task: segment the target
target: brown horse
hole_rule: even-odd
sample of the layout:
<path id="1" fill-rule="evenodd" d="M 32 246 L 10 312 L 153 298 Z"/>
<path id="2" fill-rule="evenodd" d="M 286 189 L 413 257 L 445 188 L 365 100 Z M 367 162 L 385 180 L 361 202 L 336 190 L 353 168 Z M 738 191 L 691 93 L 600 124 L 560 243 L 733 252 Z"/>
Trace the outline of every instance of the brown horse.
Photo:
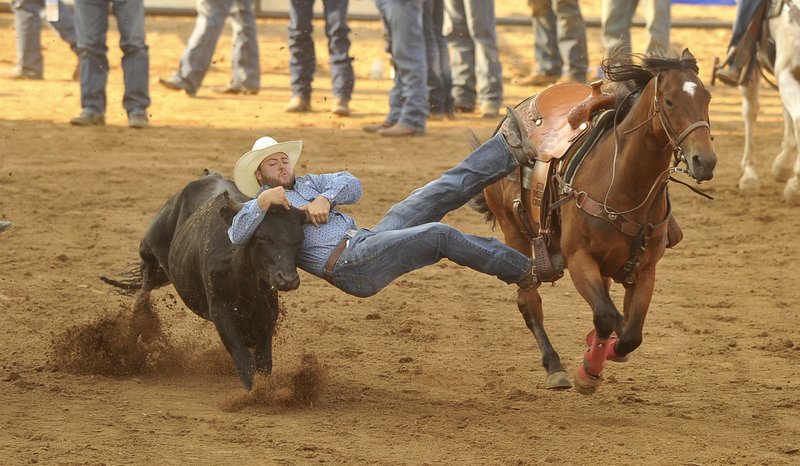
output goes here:
<path id="1" fill-rule="evenodd" d="M 633 55 L 615 51 L 604 62 L 606 77 L 604 88 L 613 88 L 615 97 L 613 125 L 591 145 L 577 168 L 573 167 L 568 182 L 562 168 L 550 177 L 557 192 L 551 203 L 552 223 L 543 228 L 532 218 L 528 226 L 545 235 L 553 264 L 568 266 L 575 287 L 592 308 L 594 328 L 587 337 L 588 349 L 581 364 L 574 373 L 576 388 L 583 393 L 593 393 L 600 385 L 606 360 L 622 361 L 642 343 L 642 330 L 654 288 L 656 264 L 664 253 L 668 240 L 667 230 L 672 219 L 667 185 L 672 173 L 687 173 L 698 182 L 711 179 L 716 162 L 708 120 L 710 94 L 699 79 L 697 63 L 687 48 L 679 58 L 656 55 Z M 504 178 L 483 191 L 486 218 L 500 224 L 507 244 L 537 261 L 532 250 L 532 235 L 521 225 L 514 201 L 532 206 L 536 197 L 521 189 L 519 179 Z M 542 353 L 542 360 L 547 373 L 546 388 L 571 388 L 558 354 L 552 346 L 544 329 L 542 302 L 537 285 L 518 290 L 518 306 Z M 619 313 L 608 293 L 613 279 L 625 287 L 623 314 Z M 528 139 L 528 133 L 515 128 L 517 137 Z M 561 277 L 559 272 L 548 281 L 553 281 Z"/>

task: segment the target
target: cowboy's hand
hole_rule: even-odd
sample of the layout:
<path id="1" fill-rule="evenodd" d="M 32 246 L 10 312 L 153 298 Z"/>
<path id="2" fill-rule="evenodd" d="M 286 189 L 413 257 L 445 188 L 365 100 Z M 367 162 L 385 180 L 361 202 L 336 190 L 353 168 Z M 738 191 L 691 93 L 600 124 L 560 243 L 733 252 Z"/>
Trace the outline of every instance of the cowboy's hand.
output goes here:
<path id="1" fill-rule="evenodd" d="M 271 205 L 281 205 L 288 210 L 291 206 L 286 196 L 284 188 L 280 186 L 268 189 L 259 194 L 257 198 L 257 202 L 261 210 L 264 211 L 268 210 Z"/>
<path id="2" fill-rule="evenodd" d="M 311 202 L 299 209 L 306 210 L 309 215 L 309 220 L 315 227 L 319 227 L 319 224 L 327 222 L 331 206 L 329 200 L 323 196 L 318 196 Z"/>

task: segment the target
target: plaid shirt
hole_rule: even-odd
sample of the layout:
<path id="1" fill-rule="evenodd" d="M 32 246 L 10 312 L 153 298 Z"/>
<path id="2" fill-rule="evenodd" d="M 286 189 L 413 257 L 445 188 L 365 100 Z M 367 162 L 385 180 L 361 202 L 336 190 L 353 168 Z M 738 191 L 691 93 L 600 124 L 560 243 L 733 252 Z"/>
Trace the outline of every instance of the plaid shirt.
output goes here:
<path id="1" fill-rule="evenodd" d="M 335 210 L 336 205 L 354 204 L 360 199 L 362 192 L 361 181 L 348 172 L 340 172 L 330 174 L 301 176 L 296 178 L 294 189 L 285 191 L 291 205 L 299 208 L 309 203 L 319 196 L 323 196 L 331 202 L 331 210 L 327 223 L 314 227 L 311 223 L 304 225 L 305 238 L 297 259 L 297 265 L 302 269 L 317 276 L 322 276 L 324 266 L 333 251 L 348 230 L 356 230 L 355 221 L 349 216 Z M 245 202 L 242 209 L 236 214 L 228 231 L 229 237 L 234 244 L 246 244 L 266 214 L 257 204 L 257 199 Z M 270 186 L 263 186 L 256 196 L 268 188 Z"/>

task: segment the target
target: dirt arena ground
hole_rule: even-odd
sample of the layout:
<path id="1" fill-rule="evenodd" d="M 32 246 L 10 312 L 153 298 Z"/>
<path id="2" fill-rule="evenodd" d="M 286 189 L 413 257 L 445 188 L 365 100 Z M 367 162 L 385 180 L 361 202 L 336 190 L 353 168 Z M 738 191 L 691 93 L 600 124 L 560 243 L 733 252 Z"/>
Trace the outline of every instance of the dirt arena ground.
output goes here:
<path id="1" fill-rule="evenodd" d="M 118 36 L 111 32 L 108 127 L 71 128 L 67 120 L 80 112 L 78 85 L 69 79 L 76 60 L 50 30 L 44 30 L 46 81 L 21 83 L 0 75 L 0 216 L 17 224 L 0 239 L 0 464 L 536 464 L 798 464 L 800 460 L 800 258 L 795 240 L 800 227 L 800 210 L 781 201 L 782 185 L 765 178 L 763 189 L 747 194 L 736 189 L 743 135 L 738 91 L 731 88 L 713 87 L 712 120 L 719 160 L 714 181 L 703 185 L 717 200 L 707 201 L 676 185 L 672 188 L 675 212 L 687 236 L 662 259 L 643 344 L 628 363 L 609 365 L 602 390 L 592 396 L 545 390 L 538 348 L 516 309 L 513 288 L 446 261 L 403 277 L 376 297 L 357 300 L 304 273 L 300 290 L 281 295 L 285 311 L 277 335 L 274 379 L 245 394 L 212 325 L 184 308 L 169 287 L 153 294 L 166 333 L 159 350 L 144 354 L 145 370 L 118 376 L 101 375 L 126 371 L 98 345 L 112 337 L 131 309 L 132 299 L 115 294 L 96 277 L 126 270 L 134 261 L 141 236 L 163 201 L 206 168 L 229 175 L 236 159 L 261 135 L 306 141 L 299 172 L 351 171 L 364 181 L 364 200 L 346 208 L 364 226 L 371 226 L 388 207 L 466 155 L 465 128 L 487 137 L 496 123 L 465 114 L 450 122 L 432 122 L 425 137 L 395 141 L 379 140 L 359 129 L 385 114 L 390 80 L 369 80 L 372 61 L 381 58 L 381 32 L 377 23 L 352 23 L 358 82 L 350 119 L 328 114 L 330 84 L 323 49 L 311 115 L 288 115 L 281 110 L 289 97 L 285 23 L 279 20 L 259 21 L 263 82 L 258 96 L 222 97 L 209 90 L 228 81 L 230 38 L 225 30 L 211 71 L 197 99 L 163 89 L 155 81 L 173 71 L 194 19 L 147 17 L 151 61 L 152 128 L 129 130 L 122 110 Z M 549 333 L 569 368 L 580 362 L 591 313 L 567 278 L 543 290 Z M 530 29 L 510 26 L 499 28 L 509 104 L 537 91 L 515 85 L 515 78 L 528 72 L 532 59 Z M 674 46 L 691 48 L 707 81 L 713 55 L 723 55 L 729 30 L 674 29 Z M 763 176 L 783 133 L 778 95 L 765 87 L 758 141 Z M 474 211 L 463 207 L 445 220 L 470 233 L 499 236 Z M 14 64 L 13 16 L 0 13 L 0 66 L 6 70 Z M 730 18 L 733 10 L 695 9 L 692 14 Z M 591 56 L 599 62 L 598 29 L 589 29 Z"/>

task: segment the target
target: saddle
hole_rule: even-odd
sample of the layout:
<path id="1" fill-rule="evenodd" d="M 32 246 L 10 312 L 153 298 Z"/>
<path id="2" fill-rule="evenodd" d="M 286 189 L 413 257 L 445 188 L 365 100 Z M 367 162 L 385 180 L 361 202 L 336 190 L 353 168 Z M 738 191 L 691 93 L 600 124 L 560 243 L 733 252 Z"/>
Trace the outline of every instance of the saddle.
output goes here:
<path id="1" fill-rule="evenodd" d="M 590 86 L 582 84 L 562 84 L 553 86 L 519 104 L 517 110 L 523 120 L 535 151 L 533 163 L 530 167 L 523 166 L 509 176 L 518 181 L 519 193 L 513 204 L 513 211 L 517 225 L 533 244 L 537 278 L 542 282 L 554 282 L 563 276 L 563 271 L 566 266 L 553 237 L 557 235 L 558 220 L 554 218 L 555 208 L 549 207 L 559 199 L 558 184 L 555 179 L 557 162 L 577 152 L 594 126 L 592 116 L 601 110 L 614 108 L 616 101 L 614 96 L 601 91 L 602 81 L 596 81 Z M 500 127 L 510 144 L 518 144 L 518 136 L 508 128 L 509 123 L 506 119 Z"/>

